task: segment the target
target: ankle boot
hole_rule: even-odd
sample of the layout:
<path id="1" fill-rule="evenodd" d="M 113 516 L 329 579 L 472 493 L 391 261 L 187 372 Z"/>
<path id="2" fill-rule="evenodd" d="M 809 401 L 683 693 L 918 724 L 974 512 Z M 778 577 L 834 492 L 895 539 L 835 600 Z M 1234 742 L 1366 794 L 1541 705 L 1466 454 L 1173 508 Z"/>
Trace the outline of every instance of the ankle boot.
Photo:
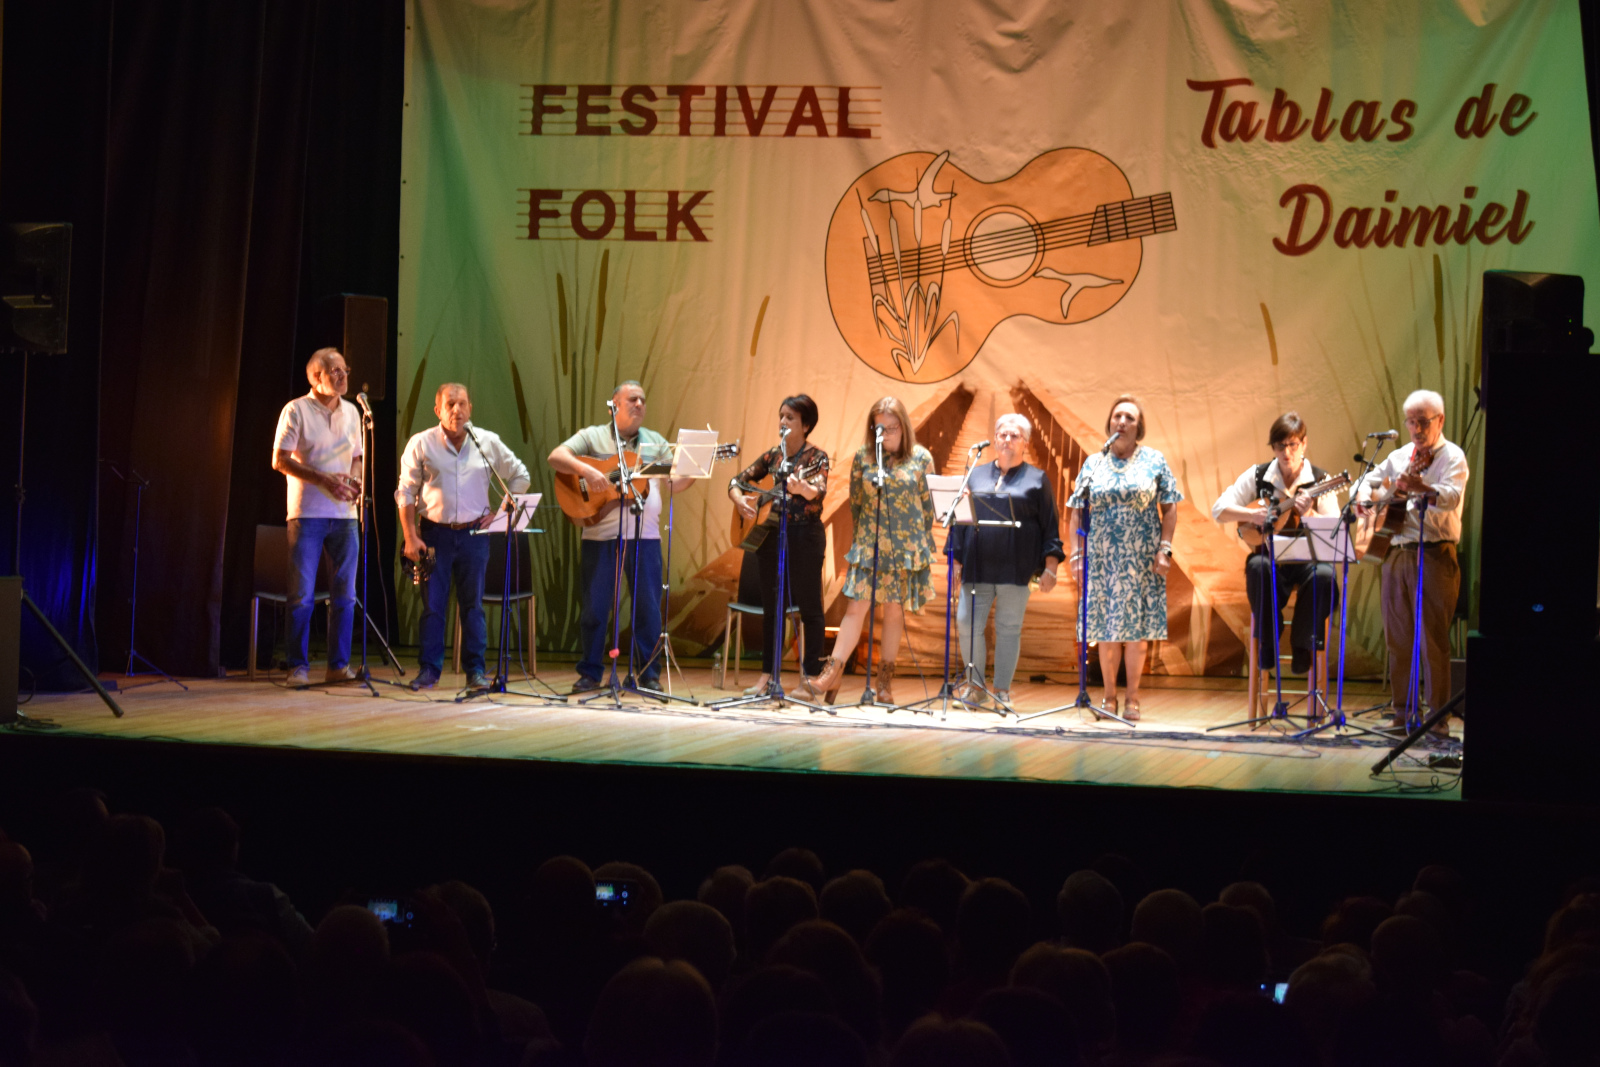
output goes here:
<path id="1" fill-rule="evenodd" d="M 824 661 L 822 671 L 810 681 L 810 685 L 827 697 L 827 701 L 831 704 L 841 684 L 845 665 L 843 661 L 830 656 Z"/>
<path id="2" fill-rule="evenodd" d="M 893 661 L 879 661 L 874 672 L 874 680 L 877 702 L 890 705 L 895 704 L 892 687 L 895 665 Z"/>

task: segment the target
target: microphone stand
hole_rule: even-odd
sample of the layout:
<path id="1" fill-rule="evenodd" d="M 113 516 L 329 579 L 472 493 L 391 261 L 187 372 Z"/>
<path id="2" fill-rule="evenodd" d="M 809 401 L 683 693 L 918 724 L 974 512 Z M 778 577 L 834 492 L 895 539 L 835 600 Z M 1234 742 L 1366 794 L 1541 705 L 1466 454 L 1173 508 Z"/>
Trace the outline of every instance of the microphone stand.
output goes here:
<path id="1" fill-rule="evenodd" d="M 969 485 L 976 468 L 976 461 L 981 455 L 984 446 L 980 444 L 969 450 L 963 480 L 955 496 L 939 520 L 946 531 L 947 583 L 944 653 L 943 682 L 939 694 L 905 706 L 908 710 L 921 711 L 924 705 L 940 704 L 940 721 L 946 720 L 951 700 L 970 710 L 995 710 L 1003 718 L 1011 709 L 1001 702 L 984 686 L 984 692 L 995 698 L 997 709 L 985 708 L 975 700 L 961 694 L 951 679 L 951 637 L 954 588 L 954 546 L 950 538 L 950 530 L 961 501 L 969 496 Z M 972 683 L 972 665 L 975 634 L 973 630 L 966 658 L 965 683 Z M 972 625 L 977 626 L 974 609 L 968 613 L 973 617 Z M 974 528 L 978 525 L 974 516 Z"/>
<path id="2" fill-rule="evenodd" d="M 1340 533 L 1344 547 L 1339 550 L 1341 560 L 1339 576 L 1340 632 L 1339 665 L 1337 676 L 1337 692 L 1335 705 L 1326 721 L 1292 735 L 1291 739 L 1297 740 L 1316 735 L 1325 730 L 1333 730 L 1335 738 L 1345 736 L 1346 731 L 1375 736 L 1387 736 L 1378 731 L 1349 722 L 1343 708 L 1349 606 L 1348 601 L 1348 577 L 1352 545 L 1351 530 L 1357 520 L 1354 511 L 1359 488 L 1376 465 L 1376 450 L 1369 460 L 1364 443 L 1363 450 L 1352 458 L 1363 466 L 1361 473 L 1354 482 L 1345 506 L 1341 511 Z M 1382 449 L 1382 438 L 1377 448 Z"/>
<path id="3" fill-rule="evenodd" d="M 750 697 L 739 697 L 712 703 L 710 707 L 721 709 L 768 703 L 781 707 L 791 704 L 807 708 L 809 712 L 825 711 L 832 716 L 838 714 L 833 707 L 797 699 L 786 693 L 781 684 L 783 641 L 785 635 L 788 603 L 788 545 L 787 538 L 789 497 L 787 482 L 792 463 L 787 444 L 789 428 L 780 430 L 780 444 L 784 458 L 773 475 L 775 498 L 772 506 L 778 510 L 777 570 L 774 597 L 776 622 L 768 639 L 772 641 L 773 668 L 765 691 Z M 799 674 L 804 677 L 804 660 L 798 666 Z M 797 626 L 803 625 L 797 618 Z"/>
<path id="4" fill-rule="evenodd" d="M 585 705 L 609 696 L 613 705 L 619 709 L 626 708 L 621 699 L 625 693 L 656 699 L 663 702 L 671 700 L 698 706 L 699 701 L 643 689 L 636 684 L 633 673 L 635 636 L 630 633 L 629 668 L 625 679 L 619 672 L 621 615 L 621 587 L 626 567 L 626 537 L 623 516 L 619 514 L 613 564 L 613 643 L 609 651 L 610 669 L 606 683 L 599 692 L 579 699 L 578 704 Z M 634 478 L 627 462 L 623 439 L 617 424 L 617 414 L 614 403 L 607 401 L 611 416 L 611 427 L 618 465 L 617 471 L 619 492 L 634 520 L 634 538 L 635 563 L 632 588 L 633 618 L 636 622 L 639 591 L 637 585 L 638 548 L 642 531 L 642 514 L 647 504 L 633 484 Z M 639 466 L 645 465 L 641 454 Z"/>
<path id="5" fill-rule="evenodd" d="M 1138 724 L 1113 712 L 1094 708 L 1088 690 L 1088 607 L 1090 556 L 1091 551 L 1089 537 L 1092 519 L 1092 503 L 1093 475 L 1086 460 L 1080 472 L 1080 488 L 1083 493 L 1084 505 L 1076 509 L 1079 520 L 1078 536 L 1080 540 L 1079 627 L 1079 692 L 1073 702 L 1017 718 L 1018 725 L 1029 720 L 1073 708 L 1091 713 L 1095 719 L 1109 718 L 1134 730 Z M 1103 446 L 1100 455 L 1105 456 L 1118 435 L 1113 435 Z"/>
<path id="6" fill-rule="evenodd" d="M 876 498 L 873 534 L 873 565 L 867 613 L 866 681 L 862 696 L 858 701 L 842 707 L 883 707 L 891 713 L 897 709 L 897 705 L 880 703 L 877 698 L 872 679 L 876 597 L 878 588 L 880 540 L 884 483 L 887 477 L 883 462 L 883 432 L 880 426 L 875 434 L 875 452 L 876 468 L 868 478 L 876 488 Z"/>
<path id="7" fill-rule="evenodd" d="M 133 486 L 136 494 L 135 521 L 132 555 L 132 571 L 128 657 L 125 676 L 130 678 L 145 674 L 159 674 L 164 680 L 173 683 L 188 692 L 188 687 L 155 664 L 136 649 L 136 626 L 142 502 L 142 494 L 151 484 L 130 465 L 129 472 L 126 476 L 115 465 L 108 462 L 106 467 L 122 481 Z M 134 671 L 136 660 L 152 669 L 148 671 Z"/>
<path id="8" fill-rule="evenodd" d="M 509 690 L 509 649 L 511 609 L 511 571 L 514 552 L 520 568 L 520 539 L 525 532 L 537 532 L 517 528 L 524 520 L 531 521 L 530 509 L 521 503 L 489 459 L 468 421 L 465 429 L 497 488 L 502 492 L 501 508 L 507 515 L 503 564 L 500 626 L 496 673 L 487 689 L 466 690 L 455 698 L 456 703 L 491 694 L 506 694 Z M 567 697 L 553 692 L 549 694 L 535 692 L 517 694 L 550 702 L 567 703 Z M 493 530 L 474 530 L 469 536 L 492 536 Z M 462 631 L 464 639 L 466 629 L 463 623 Z"/>
<path id="9" fill-rule="evenodd" d="M 361 666 L 358 679 L 371 697 L 378 697 L 378 691 L 371 678 L 368 662 L 368 648 L 367 637 L 371 622 L 364 605 L 368 595 L 369 534 L 368 509 L 373 503 L 369 494 L 368 466 L 372 461 L 372 445 L 374 429 L 373 417 L 363 391 L 358 396 L 362 424 L 363 452 L 358 490 L 358 525 L 359 541 L 358 554 L 362 589 L 357 604 L 363 617 L 361 648 Z M 329 644 L 331 649 L 333 640 L 330 634 Z"/>
<path id="10" fill-rule="evenodd" d="M 1263 499 L 1266 503 L 1267 522 L 1261 527 L 1269 561 L 1270 587 L 1270 604 L 1274 609 L 1269 611 L 1268 585 L 1263 582 L 1256 611 L 1257 627 L 1272 625 L 1273 631 L 1273 667 L 1276 698 L 1271 711 L 1265 716 L 1256 715 L 1257 707 L 1249 707 L 1249 717 L 1245 720 L 1208 727 L 1207 732 L 1249 725 L 1253 730 L 1263 724 L 1286 723 L 1291 720 L 1282 687 L 1281 627 L 1277 623 L 1276 605 L 1281 604 L 1278 591 L 1278 567 L 1275 526 L 1281 509 L 1269 500 L 1263 489 Z M 1307 727 L 1314 725 L 1310 715 L 1315 709 L 1308 704 Z M 1249 639 L 1259 645 L 1258 634 L 1252 633 Z M 1314 698 L 1315 684 L 1313 680 L 1308 697 Z M 1314 677 L 1315 666 L 1313 662 L 1312 673 Z"/>

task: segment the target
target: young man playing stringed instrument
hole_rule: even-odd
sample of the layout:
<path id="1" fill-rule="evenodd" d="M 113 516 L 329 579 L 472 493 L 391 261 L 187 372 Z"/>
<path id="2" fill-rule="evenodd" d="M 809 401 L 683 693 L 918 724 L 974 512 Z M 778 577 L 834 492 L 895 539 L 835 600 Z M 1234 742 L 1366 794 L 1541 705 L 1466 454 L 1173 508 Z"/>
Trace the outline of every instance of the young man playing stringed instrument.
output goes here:
<path id="1" fill-rule="evenodd" d="M 1393 696 L 1393 726 L 1405 726 L 1409 713 L 1420 713 L 1415 697 L 1417 686 L 1411 672 L 1417 592 L 1418 552 L 1422 551 L 1422 666 L 1426 703 L 1434 709 L 1450 698 L 1450 627 L 1458 601 L 1460 578 L 1456 547 L 1461 535 L 1461 509 L 1470 469 L 1463 449 L 1443 437 L 1445 415 L 1443 399 L 1436 391 L 1417 390 L 1404 402 L 1405 426 L 1411 442 L 1396 449 L 1364 479 L 1358 491 L 1358 512 L 1364 516 L 1387 505 L 1391 516 L 1396 508 L 1404 508 L 1404 521 L 1382 563 L 1381 598 Z M 1448 721 L 1441 721 L 1434 730 L 1447 735 Z"/>
<path id="2" fill-rule="evenodd" d="M 1334 604 L 1334 569 L 1332 563 L 1279 563 L 1277 579 L 1277 603 L 1269 618 L 1263 607 L 1272 601 L 1271 562 L 1263 541 L 1272 531 L 1282 533 L 1295 526 L 1305 515 L 1338 516 L 1337 490 L 1348 482 L 1347 476 L 1327 474 L 1306 459 L 1307 428 L 1297 413 L 1290 410 L 1274 421 L 1269 432 L 1269 445 L 1276 459 L 1247 468 L 1217 499 L 1211 508 L 1214 522 L 1238 524 L 1239 535 L 1252 549 L 1245 566 L 1249 601 L 1258 620 L 1259 662 L 1266 669 L 1277 654 L 1277 635 L 1282 630 L 1282 611 L 1292 593 L 1298 592 L 1291 630 L 1292 671 L 1302 674 L 1310 668 L 1314 649 L 1323 647 L 1324 625 Z"/>
<path id="3" fill-rule="evenodd" d="M 609 420 L 580 430 L 550 453 L 547 462 L 557 474 L 575 477 L 586 486 L 586 496 L 607 497 L 607 503 L 582 530 L 581 583 L 584 599 L 580 620 L 581 657 L 573 694 L 598 690 L 607 662 L 607 623 L 612 612 L 620 527 L 623 548 L 622 571 L 625 582 L 633 583 L 637 555 L 636 622 L 633 639 L 638 664 L 650 659 L 661 631 L 660 598 L 662 570 L 659 523 L 662 501 L 658 478 L 649 478 L 638 524 L 606 472 L 587 460 L 613 459 L 612 468 L 619 449 Z M 665 437 L 643 426 L 647 396 L 639 382 L 631 380 L 618 384 L 612 395 L 616 428 L 630 465 L 672 461 L 674 449 Z M 660 669 L 654 665 L 638 679 L 645 688 L 655 687 Z M 671 489 L 679 492 L 693 483 L 693 478 L 671 479 Z"/>

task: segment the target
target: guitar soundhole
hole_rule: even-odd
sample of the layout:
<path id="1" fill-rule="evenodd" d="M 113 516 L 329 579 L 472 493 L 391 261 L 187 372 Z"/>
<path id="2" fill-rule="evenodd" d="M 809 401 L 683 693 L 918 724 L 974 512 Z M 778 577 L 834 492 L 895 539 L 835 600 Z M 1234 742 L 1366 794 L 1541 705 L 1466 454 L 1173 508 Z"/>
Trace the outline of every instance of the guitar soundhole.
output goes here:
<path id="1" fill-rule="evenodd" d="M 1042 260 L 1043 243 L 1038 224 L 1030 217 L 1011 207 L 990 208 L 973 221 L 967 232 L 966 251 L 968 264 L 977 275 L 988 283 L 1003 286 L 1017 285 L 1029 279 Z"/>

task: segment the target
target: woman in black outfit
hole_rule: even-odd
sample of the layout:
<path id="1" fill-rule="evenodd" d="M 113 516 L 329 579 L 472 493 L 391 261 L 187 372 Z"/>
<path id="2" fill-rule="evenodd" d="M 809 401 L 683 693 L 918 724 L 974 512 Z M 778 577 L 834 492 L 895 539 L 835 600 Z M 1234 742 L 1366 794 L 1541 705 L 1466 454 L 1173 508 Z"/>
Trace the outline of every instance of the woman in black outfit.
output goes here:
<path id="1" fill-rule="evenodd" d="M 994 692 L 1002 703 L 1010 705 L 1012 682 L 1019 656 L 1022 625 L 1033 579 L 1037 578 L 1040 590 L 1047 593 L 1057 584 L 1057 570 L 1065 557 L 1052 485 L 1043 471 L 1025 462 L 1032 426 L 1025 416 L 1013 413 L 999 416 L 994 431 L 996 459 L 975 469 L 968 485 L 974 492 L 1003 494 L 1010 499 L 1010 516 L 1021 523 L 1020 527 L 953 525 L 948 543 L 956 561 L 955 579 L 961 596 L 957 618 L 960 644 L 958 662 L 966 663 L 971 655 L 969 682 L 982 687 L 987 650 L 982 630 L 993 607 L 996 633 Z M 979 690 L 970 698 L 986 704 L 987 697 Z M 977 505 L 977 518 L 994 518 Z"/>
<path id="2" fill-rule="evenodd" d="M 758 509 L 757 498 L 740 491 L 740 482 L 747 486 L 769 476 L 784 478 L 788 494 L 788 571 L 785 581 L 787 601 L 799 609 L 805 650 L 802 678 L 795 695 L 807 700 L 819 695 L 807 680 L 820 672 L 825 648 L 822 573 L 826 550 L 826 534 L 821 518 L 828 473 L 828 455 L 807 441 L 818 420 L 817 404 L 804 393 L 786 398 L 779 407 L 780 431 L 789 431 L 780 444 L 762 454 L 730 483 L 729 495 L 743 519 L 755 519 Z M 763 673 L 757 684 L 744 692 L 752 696 L 766 691 L 775 668 L 772 637 L 783 624 L 777 605 L 778 545 L 777 527 L 779 516 L 775 505 L 762 522 L 768 532 L 757 549 L 765 638 L 762 644 Z"/>

